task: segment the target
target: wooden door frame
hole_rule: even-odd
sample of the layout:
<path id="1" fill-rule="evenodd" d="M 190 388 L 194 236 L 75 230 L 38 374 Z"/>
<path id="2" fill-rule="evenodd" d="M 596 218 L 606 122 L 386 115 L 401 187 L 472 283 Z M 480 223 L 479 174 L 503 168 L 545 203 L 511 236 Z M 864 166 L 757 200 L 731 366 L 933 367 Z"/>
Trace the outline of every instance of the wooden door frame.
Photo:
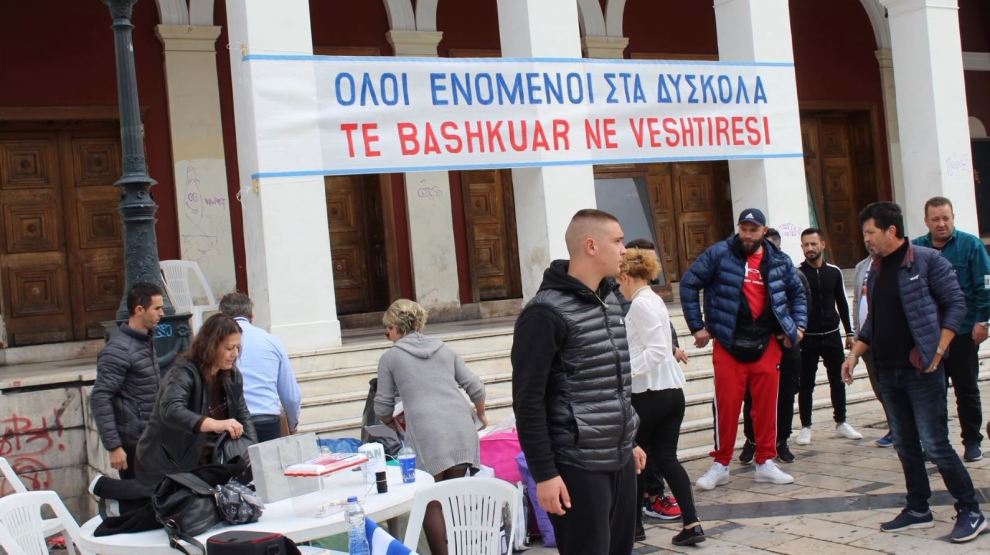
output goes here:
<path id="1" fill-rule="evenodd" d="M 386 272 L 386 276 L 388 299 L 388 304 L 400 297 L 400 290 L 399 259 L 394 207 L 393 203 L 395 199 L 393 194 L 391 174 L 378 174 L 382 213 L 383 229 L 385 244 L 386 268 L 396 268 L 396 271 Z"/>
<path id="2" fill-rule="evenodd" d="M 876 175 L 875 190 L 877 199 L 888 199 L 887 191 L 891 186 L 881 176 L 886 174 L 881 168 L 882 161 L 887 161 L 886 165 L 889 170 L 889 157 L 885 155 L 881 144 L 888 145 L 880 130 L 880 108 L 876 103 L 851 101 L 799 101 L 799 117 L 804 114 L 813 115 L 818 113 L 837 112 L 868 112 L 871 129 L 874 162 L 876 167 Z"/>
<path id="3" fill-rule="evenodd" d="M 505 180 L 502 181 L 503 189 L 503 207 L 506 213 L 513 213 L 512 225 L 506 225 L 507 270 L 508 274 L 510 295 L 507 299 L 518 298 L 522 297 L 521 271 L 518 253 L 518 223 L 515 217 L 515 198 L 511 170 L 506 168 L 479 171 L 493 171 L 501 175 L 508 174 L 509 178 L 508 182 L 513 188 L 509 196 L 505 194 Z M 448 173 L 452 176 L 451 185 L 459 187 L 461 195 L 461 203 L 464 216 L 464 226 L 470 288 L 470 302 L 475 303 L 481 302 L 477 265 L 473 252 L 475 241 L 474 225 L 471 216 L 470 204 L 469 183 L 461 177 L 464 172 L 476 170 L 453 170 Z"/>

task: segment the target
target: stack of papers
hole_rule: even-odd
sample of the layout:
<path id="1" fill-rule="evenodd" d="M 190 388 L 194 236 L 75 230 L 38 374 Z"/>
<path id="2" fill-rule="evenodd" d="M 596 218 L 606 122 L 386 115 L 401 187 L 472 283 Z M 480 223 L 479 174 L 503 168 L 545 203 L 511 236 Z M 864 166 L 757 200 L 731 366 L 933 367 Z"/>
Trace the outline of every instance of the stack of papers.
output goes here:
<path id="1" fill-rule="evenodd" d="M 368 461 L 367 457 L 361 454 L 355 453 L 333 453 L 329 454 L 324 454 L 300 463 L 288 466 L 284 472 L 284 476 L 301 476 L 306 477 L 321 476 L 363 464 Z"/>

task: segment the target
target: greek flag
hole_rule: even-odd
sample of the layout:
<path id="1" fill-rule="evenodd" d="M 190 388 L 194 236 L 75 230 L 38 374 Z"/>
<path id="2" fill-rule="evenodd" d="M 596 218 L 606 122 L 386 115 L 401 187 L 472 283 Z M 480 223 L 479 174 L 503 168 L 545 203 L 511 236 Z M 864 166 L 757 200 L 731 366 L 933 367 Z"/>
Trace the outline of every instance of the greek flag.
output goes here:
<path id="1" fill-rule="evenodd" d="M 365 521 L 366 527 L 366 533 L 370 547 L 370 555 L 417 555 L 414 551 L 397 540 L 380 527 L 371 519 L 366 517 Z"/>

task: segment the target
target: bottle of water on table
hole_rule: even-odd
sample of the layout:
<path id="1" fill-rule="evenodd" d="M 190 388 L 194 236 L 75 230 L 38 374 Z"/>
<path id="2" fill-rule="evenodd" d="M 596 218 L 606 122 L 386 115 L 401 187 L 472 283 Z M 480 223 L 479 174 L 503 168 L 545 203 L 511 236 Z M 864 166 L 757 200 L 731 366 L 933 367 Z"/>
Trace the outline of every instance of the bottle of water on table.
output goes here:
<path id="1" fill-rule="evenodd" d="M 398 459 L 402 473 L 403 483 L 411 483 L 415 482 L 416 459 L 416 452 L 407 444 L 403 443 L 403 446 L 398 454 Z"/>
<path id="2" fill-rule="evenodd" d="M 365 517 L 363 509 L 354 495 L 347 499 L 346 518 L 348 524 L 349 550 L 349 555 L 370 555 L 370 548 L 366 534 Z"/>

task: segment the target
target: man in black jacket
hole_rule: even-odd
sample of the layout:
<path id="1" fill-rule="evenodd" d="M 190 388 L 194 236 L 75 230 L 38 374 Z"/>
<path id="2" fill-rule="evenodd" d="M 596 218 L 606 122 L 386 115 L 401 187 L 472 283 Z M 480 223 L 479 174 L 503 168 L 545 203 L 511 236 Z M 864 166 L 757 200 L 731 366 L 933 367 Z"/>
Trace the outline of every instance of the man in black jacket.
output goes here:
<path id="1" fill-rule="evenodd" d="M 127 303 L 129 318 L 110 338 L 98 355 L 96 380 L 90 398 L 92 414 L 105 449 L 109 452 L 110 465 L 119 472 L 121 479 L 133 478 L 136 445 L 147 424 L 159 386 L 160 373 L 153 343 L 154 331 L 164 313 L 163 292 L 159 286 L 145 282 L 136 282 L 128 292 Z"/>
<path id="2" fill-rule="evenodd" d="M 632 551 L 638 501 L 636 497 L 636 474 L 644 467 L 646 455 L 633 441 L 639 422 L 631 403 L 631 376 L 625 330 L 613 278 L 618 275 L 625 250 L 622 230 L 614 215 L 588 208 L 574 215 L 565 234 L 570 260 L 554 260 L 544 274 L 544 282 L 517 319 L 511 356 L 513 371 L 513 406 L 521 446 L 537 486 L 537 502 L 550 514 L 560 554 L 627 555 Z"/>
<path id="3" fill-rule="evenodd" d="M 802 232 L 801 239 L 805 259 L 799 268 L 808 280 L 811 293 L 808 300 L 808 327 L 801 345 L 802 366 L 799 389 L 799 409 L 802 428 L 796 442 L 801 445 L 810 444 L 812 436 L 812 411 L 813 395 L 820 358 L 826 367 L 837 434 L 849 439 L 862 439 L 862 435 L 846 422 L 846 394 L 841 375 L 841 366 L 845 357 L 843 341 L 840 332 L 840 319 L 845 333 L 845 348 L 851 348 L 853 341 L 852 327 L 850 323 L 848 302 L 842 272 L 836 265 L 826 263 L 823 257 L 826 244 L 823 232 L 816 228 L 808 228 Z"/>

